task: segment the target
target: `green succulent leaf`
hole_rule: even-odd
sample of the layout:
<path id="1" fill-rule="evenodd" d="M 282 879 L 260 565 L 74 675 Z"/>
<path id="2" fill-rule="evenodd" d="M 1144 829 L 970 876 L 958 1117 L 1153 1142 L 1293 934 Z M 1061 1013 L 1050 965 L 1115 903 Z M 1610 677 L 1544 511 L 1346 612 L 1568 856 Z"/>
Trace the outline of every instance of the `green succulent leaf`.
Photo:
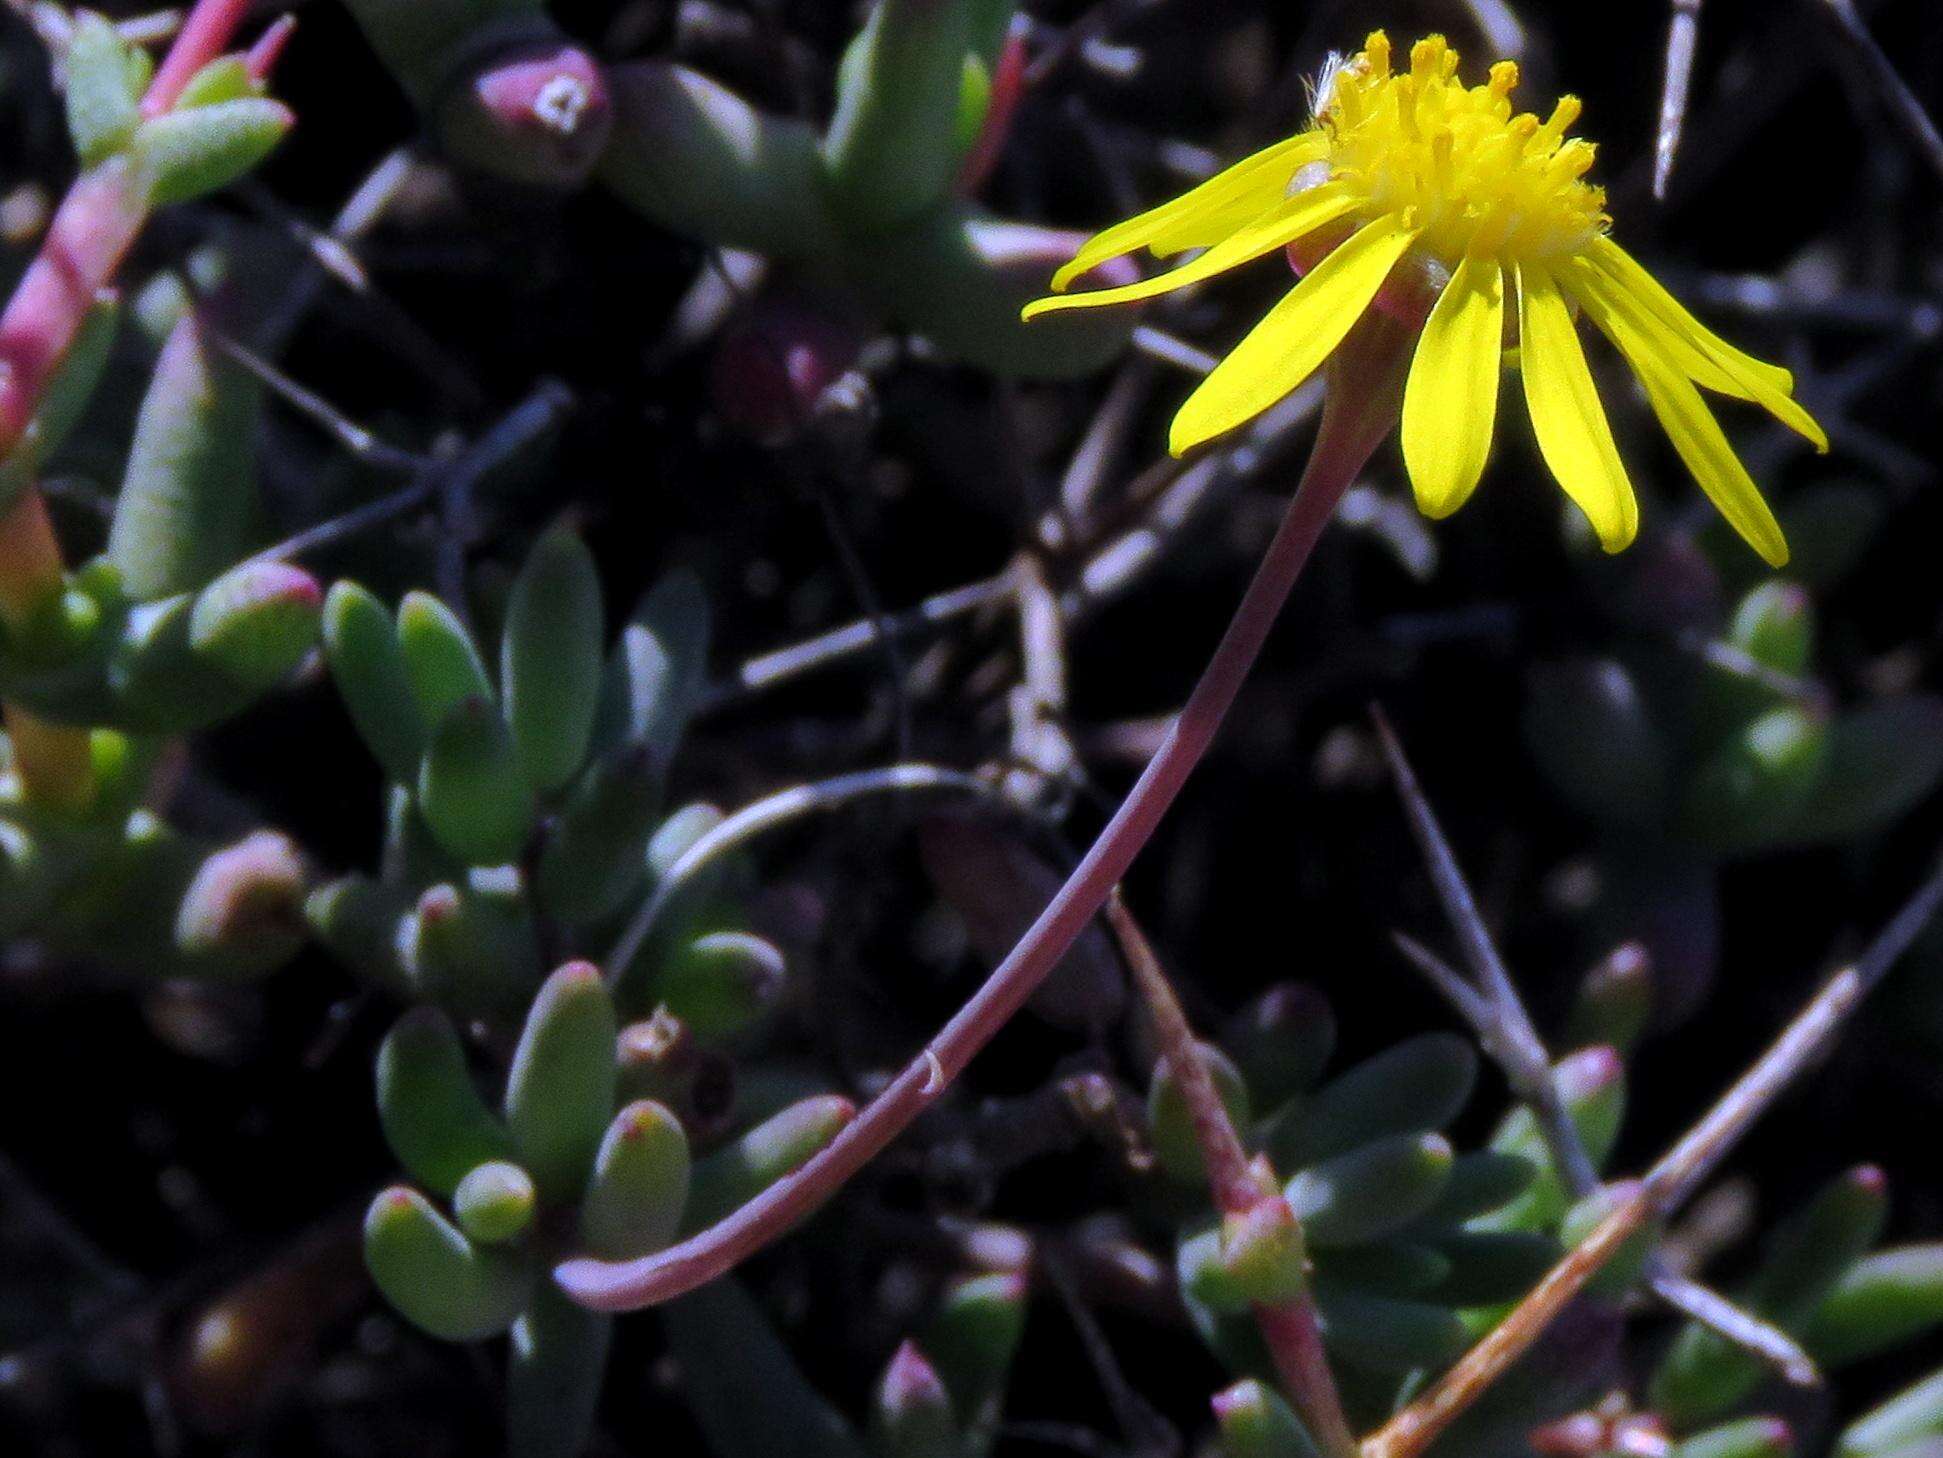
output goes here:
<path id="1" fill-rule="evenodd" d="M 414 1190 L 393 1186 L 375 1199 L 364 1223 L 366 1265 L 383 1295 L 402 1315 L 432 1335 L 451 1341 L 476 1341 L 505 1331 L 528 1304 L 534 1284 L 531 1264 L 508 1252 L 476 1246 Z"/>
<path id="2" fill-rule="evenodd" d="M 440 1011 L 420 1007 L 403 1015 L 381 1044 L 377 1062 L 377 1105 L 387 1143 L 406 1170 L 433 1192 L 449 1196 L 476 1167 L 511 1159 L 513 1142 L 480 1096 L 467 1067 L 465 1050 L 450 1020 Z"/>
<path id="3" fill-rule="evenodd" d="M 618 1027 L 612 1000 L 597 968 L 578 962 L 558 969 L 543 985 L 528 1016 L 508 1078 L 505 1117 L 521 1162 L 531 1173 L 544 1201 L 563 1205 L 579 1198 L 587 1184 L 616 1105 Z"/>
<path id="4" fill-rule="evenodd" d="M 577 533 L 558 527 L 538 539 L 513 587 L 502 643 L 501 675 L 506 714 L 527 782 L 543 793 L 561 788 L 580 769 L 589 742 L 600 689 L 604 633 L 600 581 L 591 555 Z"/>

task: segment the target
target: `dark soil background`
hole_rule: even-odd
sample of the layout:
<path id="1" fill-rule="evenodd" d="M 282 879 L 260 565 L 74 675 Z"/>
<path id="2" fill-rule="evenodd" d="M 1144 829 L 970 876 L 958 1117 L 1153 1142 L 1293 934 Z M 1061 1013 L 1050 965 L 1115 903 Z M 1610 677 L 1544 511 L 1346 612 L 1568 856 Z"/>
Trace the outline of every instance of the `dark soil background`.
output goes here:
<path id="1" fill-rule="evenodd" d="M 316 951 L 256 989 L 160 991 L 119 986 L 17 950 L 0 1012 L 0 1453 L 446 1456 L 496 1451 L 493 1359 L 413 1336 L 332 1252 L 391 1166 L 370 1107 L 370 1054 L 391 1013 Z M 565 426 L 492 480 L 474 581 L 501 580 L 532 529 L 566 509 L 586 522 L 617 612 L 669 564 L 698 565 L 716 596 L 716 672 L 860 615 L 827 515 L 890 608 L 1001 571 L 1046 504 L 1107 383 L 1014 387 L 919 357 L 894 357 L 871 379 L 875 422 L 858 450 L 755 446 L 722 425 L 704 349 L 666 350 L 671 312 L 708 261 L 595 189 L 559 201 L 432 173 L 361 251 L 373 292 L 321 291 L 278 363 L 353 419 L 413 445 L 489 425 L 546 376 L 575 393 Z M 1518 725 L 1532 663 L 1646 633 L 1598 610 L 1616 573 L 1649 579 L 1661 534 L 1701 528 L 1706 510 L 1636 402 L 1607 394 L 1645 500 L 1646 540 L 1622 565 L 1592 567 L 1561 543 L 1559 502 L 1514 411 L 1476 502 L 1430 531 L 1437 567 L 1418 577 L 1376 530 L 1334 530 L 1213 756 L 1142 859 L 1127 892 L 1204 1024 L 1279 978 L 1313 981 L 1336 1003 L 1348 1055 L 1451 1020 L 1390 947 L 1390 931 L 1444 932 L 1364 716 L 1375 699 L 1392 717 L 1536 1007 L 1555 1031 L 1581 974 L 1613 945 L 1595 913 L 1612 851 L 1539 777 Z M 1943 379 L 1943 182 L 1910 148 L 1812 0 L 1713 0 L 1705 7 L 1686 144 L 1664 205 L 1647 193 L 1667 17 L 1662 5 L 1516 2 L 1530 39 L 1523 102 L 1578 92 L 1621 238 L 1689 299 L 1738 274 L 1781 279 L 1775 308 L 1711 315 L 1751 350 L 1793 366 L 1837 448 L 1816 460 L 1746 410 L 1728 421 L 1777 503 L 1838 480 L 1878 501 L 1883 524 L 1857 566 L 1819 595 L 1818 677 L 1846 704 L 1884 682 L 1943 690 L 1943 498 L 1934 479 Z M 1028 100 L 987 199 L 1009 214 L 1095 227 L 1126 211 L 1091 150 L 1115 136 L 1140 199 L 1180 185 L 1151 159 L 1161 138 L 1227 155 L 1297 122 L 1297 78 L 1380 23 L 1399 39 L 1442 28 L 1474 63 L 1484 50 L 1464 5 L 1157 0 L 1116 6 L 1106 34 L 1145 58 L 1130 79 L 1072 65 Z M 1619 1167 L 1639 1168 L 1695 1117 L 1835 962 L 1877 928 L 1926 873 L 1943 833 L 1934 797 L 1884 834 L 1839 848 L 1760 854 L 1721 870 L 1718 966 L 1695 1013 L 1643 1045 Z M 764 909 L 815 989 L 790 1052 L 829 1085 L 896 1064 L 973 986 L 973 961 L 949 950 L 917 852 L 918 814 L 876 809 L 798 831 L 763 847 Z M 753 1271 L 810 1374 L 853 1413 L 902 1332 L 908 1229 L 890 1217 L 955 1209 L 1051 1229 L 1115 1201 L 1104 1155 L 1042 1159 L 958 1189 L 926 1169 L 920 1136 Z M 1300 458 L 1214 500 L 1172 543 L 1162 566 L 1071 632 L 1069 728 L 1084 769 L 1056 856 L 1083 848 L 1207 657 Z M 1891 1178 L 1894 1239 L 1943 1237 L 1943 936 L 1930 935 L 1829 1062 L 1753 1134 L 1726 1174 L 1770 1214 L 1847 1164 L 1877 1162 Z M 291 228 L 320 225 L 417 122 L 342 10 L 315 0 L 277 83 L 302 120 L 261 180 L 152 229 L 131 279 L 220 234 L 274 269 L 298 268 Z M 199 744 L 177 813 L 206 826 L 279 825 L 330 871 L 371 864 L 379 835 L 378 781 L 327 683 L 316 677 Z M 709 714 L 677 767 L 683 790 L 726 805 L 895 755 L 885 659 L 872 653 Z M 1013 630 L 1001 614 L 959 626 L 909 697 L 913 757 L 970 766 L 1003 754 Z M 1051 1424 L 1115 1431 L 1110 1399 L 1059 1301 L 1036 1299 L 1001 1453 L 1058 1452 Z M 184 1326 L 211 1298 L 258 1272 L 297 1271 L 265 1301 L 328 1314 L 234 1393 L 181 1374 Z M 697 43 L 697 6 L 561 0 L 559 20 L 604 55 L 691 50 L 697 65 L 758 92 L 777 78 L 737 39 Z M 0 18 L 0 179 L 59 191 L 68 166 L 38 44 L 12 14 Z M 700 1450 L 647 1317 L 622 1327 L 599 1452 L 677 1454 Z M 1223 1375 L 1186 1330 L 1110 1312 L 1104 1326 L 1128 1388 L 1192 1438 Z M 261 447 L 272 515 L 294 529 L 378 488 L 293 412 L 274 410 Z M 721 0 L 720 12 L 788 43 L 824 86 L 857 8 L 827 0 Z M 1943 111 L 1943 6 L 1888 0 L 1862 9 L 1890 57 L 1935 112 Z M 972 1069 L 973 1100 L 1030 1092 L 1086 1041 L 1027 1017 Z M 437 522 L 362 541 L 318 565 L 390 593 L 430 578 Z M 1195 340 L 1218 348 L 1280 284 L 1262 267 L 1197 306 Z M 1188 377 L 1162 370 L 1111 487 L 1154 459 Z M 123 392 L 72 474 L 111 483 L 132 397 Z M 1851 1410 L 1939 1357 L 1934 1349 L 1864 1370 L 1839 1398 Z M 1409 501 L 1393 448 L 1370 471 L 1382 501 Z M 1488 1084 L 1465 1128 L 1485 1132 L 1501 1105 Z M 1036 0 L 1033 16 L 1058 28 L 1084 7 Z M 77 541 L 93 528 L 80 490 L 63 507 Z"/>

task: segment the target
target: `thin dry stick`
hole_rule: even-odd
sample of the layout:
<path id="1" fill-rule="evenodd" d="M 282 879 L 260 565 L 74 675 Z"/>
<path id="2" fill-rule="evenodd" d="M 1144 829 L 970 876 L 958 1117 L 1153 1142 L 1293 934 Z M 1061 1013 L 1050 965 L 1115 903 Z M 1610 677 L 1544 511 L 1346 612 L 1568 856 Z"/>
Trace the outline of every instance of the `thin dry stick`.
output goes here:
<path id="1" fill-rule="evenodd" d="M 1457 1005 L 1473 1023 L 1482 1044 L 1503 1067 L 1517 1097 L 1534 1110 L 1569 1186 L 1578 1194 L 1594 1189 L 1599 1181 L 1552 1076 L 1551 1059 L 1488 932 L 1453 853 L 1385 715 L 1373 705 L 1372 718 L 1435 889 L 1481 992 L 1477 998 Z"/>
<path id="2" fill-rule="evenodd" d="M 1187 1105 L 1217 1208 L 1225 1215 L 1247 1215 L 1268 1200 L 1285 1204 L 1271 1170 L 1253 1168 L 1211 1076 L 1185 1014 L 1147 938 L 1116 890 L 1105 907 L 1107 919 L 1125 954 L 1154 1026 L 1161 1053 Z M 1324 1353 L 1316 1308 L 1307 1290 L 1291 1300 L 1254 1306 L 1256 1320 L 1282 1383 L 1295 1408 L 1329 1458 L 1353 1458 L 1358 1450 Z M 1298 1232 L 1301 1226 L 1290 1211 L 1288 1217 Z"/>
<path id="3" fill-rule="evenodd" d="M 1943 179 L 1943 133 L 1876 41 L 1851 0 L 1822 0 L 1840 35 L 1854 53 L 1871 83 L 1876 87 L 1896 124 L 1929 167 Z"/>
<path id="4" fill-rule="evenodd" d="M 1372 314 L 1334 356 L 1327 409 L 1314 451 L 1279 529 L 1227 630 L 1180 715 L 1136 785 L 1052 901 L 990 977 L 939 1034 L 824 1151 L 723 1221 L 656 1255 L 618 1264 L 585 1258 L 564 1262 L 553 1274 L 570 1297 L 593 1310 L 633 1309 L 677 1296 L 723 1273 L 788 1230 L 838 1189 L 933 1103 L 970 1060 L 1027 1000 L 1088 924 L 1154 831 L 1211 743 L 1275 624 L 1279 611 L 1351 482 L 1396 419 L 1402 374 L 1401 327 Z"/>
<path id="5" fill-rule="evenodd" d="M 997 793 L 991 781 L 964 772 L 923 763 L 904 763 L 787 787 L 748 805 L 721 821 L 687 848 L 658 880 L 653 891 L 617 940 L 606 961 L 610 979 L 619 980 L 653 934 L 665 910 L 704 871 L 724 857 L 744 849 L 759 836 L 812 815 L 833 813 L 874 797 L 947 792 L 992 800 Z"/>
<path id="6" fill-rule="evenodd" d="M 1599 1177 L 1553 1078 L 1552 1059 L 1488 931 L 1450 845 L 1389 722 L 1379 709 L 1372 709 L 1373 720 L 1440 901 L 1472 968 L 1477 987 L 1414 939 L 1395 933 L 1396 945 L 1453 1004 L 1503 1070 L 1515 1096 L 1533 1110 L 1554 1163 L 1572 1196 L 1579 1199 L 1598 1189 Z M 1820 1378 L 1812 1359 L 1784 1332 L 1695 1281 L 1679 1276 L 1656 1253 L 1647 1263 L 1647 1283 L 1659 1298 L 1770 1364 L 1795 1385 L 1815 1385 Z"/>
<path id="7" fill-rule="evenodd" d="M 1492 1385 L 1536 1340 L 1612 1254 L 1645 1223 L 1677 1208 L 1789 1085 L 1825 1051 L 1864 998 L 1912 942 L 1943 902 L 1943 863 L 1935 871 L 1857 961 L 1830 977 L 1765 1052 L 1678 1144 L 1659 1161 L 1628 1197 L 1549 1273 L 1522 1303 L 1427 1392 L 1362 1444 L 1363 1458 L 1415 1458 Z"/>
<path id="8" fill-rule="evenodd" d="M 1698 1282 L 1680 1275 L 1656 1252 L 1647 1261 L 1646 1282 L 1658 1299 L 1775 1368 L 1791 1385 L 1818 1385 L 1821 1376 L 1810 1355 L 1786 1333 Z M 1393 940 L 1406 957 L 1456 1005 L 1475 1029 L 1494 1015 L 1461 974 L 1415 940 L 1402 933 L 1393 933 Z M 1568 1142 L 1561 1142 L 1558 1131 L 1539 1126 L 1558 1169 L 1567 1170 L 1569 1163 L 1562 1151 L 1576 1151 L 1580 1159 L 1586 1158 L 1575 1128 L 1567 1120 Z M 1579 1198 L 1596 1188 L 1596 1180 L 1581 1189 L 1566 1178 L 1572 1195 Z M 1506 1068 L 1508 1082 L 1519 1082 Z"/>
<path id="9" fill-rule="evenodd" d="M 1697 43 L 1699 16 L 1703 0 L 1672 0 L 1665 60 L 1664 79 L 1654 159 L 1652 194 L 1656 200 L 1664 200 L 1683 128 Z"/>

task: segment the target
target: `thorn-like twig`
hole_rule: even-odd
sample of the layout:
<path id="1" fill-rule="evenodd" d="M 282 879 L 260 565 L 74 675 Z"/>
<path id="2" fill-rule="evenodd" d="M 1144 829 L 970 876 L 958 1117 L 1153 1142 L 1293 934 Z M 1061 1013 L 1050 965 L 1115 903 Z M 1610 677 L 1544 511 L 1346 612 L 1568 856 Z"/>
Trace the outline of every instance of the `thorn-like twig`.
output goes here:
<path id="1" fill-rule="evenodd" d="M 1471 1022 L 1481 1043 L 1504 1070 L 1515 1095 L 1533 1109 L 1559 1171 L 1575 1196 L 1595 1190 L 1599 1180 L 1553 1078 L 1551 1059 L 1513 983 L 1440 826 L 1384 713 L 1373 705 L 1372 718 L 1435 889 L 1475 981 L 1471 996 L 1456 1003 L 1457 1010 Z M 1420 967 L 1437 959 L 1412 943 L 1404 949 Z M 1435 979 L 1440 988 L 1462 982 L 1455 972 Z"/>
<path id="2" fill-rule="evenodd" d="M 1847 44 L 1911 146 L 1936 175 L 1943 180 L 1943 134 L 1874 38 L 1851 0 L 1820 0 L 1835 25 L 1836 34 Z"/>
<path id="3" fill-rule="evenodd" d="M 1596 1170 L 1552 1076 L 1552 1060 L 1482 920 L 1448 842 L 1387 719 L 1378 708 L 1372 713 L 1384 750 L 1447 915 L 1470 955 L 1477 986 L 1411 937 L 1393 934 L 1399 949 L 1456 1008 L 1500 1066 L 1515 1096 L 1533 1110 L 1555 1167 L 1575 1200 L 1593 1193 L 1600 1185 Z M 1792 1384 L 1811 1385 L 1820 1380 L 1812 1361 L 1788 1335 L 1699 1283 L 1677 1275 L 1656 1253 L 1647 1263 L 1646 1284 L 1663 1301 L 1776 1367 Z"/>
<path id="4" fill-rule="evenodd" d="M 1796 1079 L 1826 1051 L 1864 999 L 1943 904 L 1943 861 L 1857 960 L 1829 977 L 1761 1056 L 1580 1245 L 1566 1255 L 1512 1313 L 1419 1398 L 1363 1443 L 1363 1458 L 1415 1458 L 1524 1354 L 1614 1252 L 1650 1220 L 1669 1215 L 1705 1180 L 1751 1126 Z"/>
<path id="5" fill-rule="evenodd" d="M 1656 200 L 1664 200 L 1683 129 L 1697 44 L 1699 17 L 1703 0 L 1671 0 L 1662 94 L 1654 158 L 1652 193 Z"/>
<path id="6" fill-rule="evenodd" d="M 563 383 L 545 379 L 518 405 L 471 445 L 443 458 L 414 458 L 417 477 L 411 484 L 329 520 L 304 529 L 246 559 L 247 563 L 290 560 L 337 544 L 432 503 L 459 483 L 476 483 L 537 436 L 552 428 L 572 405 L 574 398 Z"/>

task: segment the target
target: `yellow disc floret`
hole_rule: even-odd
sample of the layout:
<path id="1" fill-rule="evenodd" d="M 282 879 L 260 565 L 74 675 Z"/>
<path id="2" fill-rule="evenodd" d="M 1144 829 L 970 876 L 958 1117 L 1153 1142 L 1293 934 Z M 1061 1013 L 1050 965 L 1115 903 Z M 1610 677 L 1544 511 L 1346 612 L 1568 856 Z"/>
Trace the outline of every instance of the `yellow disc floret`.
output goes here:
<path id="1" fill-rule="evenodd" d="M 1582 180 L 1596 156 L 1593 143 L 1564 136 L 1581 111 L 1577 97 L 1561 97 L 1549 118 L 1513 112 L 1509 98 L 1518 81 L 1517 64 L 1505 60 L 1492 67 L 1485 84 L 1466 88 L 1457 78 L 1458 55 L 1437 35 L 1414 44 L 1407 73 L 1392 73 L 1388 40 L 1381 31 L 1371 34 L 1362 53 L 1335 75 L 1329 94 L 1319 100 L 1318 125 L 1327 138 L 1327 175 L 1353 195 L 1364 218 L 1402 211 L 1419 230 L 1415 246 L 1452 271 L 1466 255 L 1493 257 L 1505 262 L 1552 259 L 1581 249 L 1607 229 L 1604 190 Z"/>
<path id="2" fill-rule="evenodd" d="M 1332 357 L 1371 308 L 1416 331 L 1398 423 L 1405 466 L 1421 509 L 1440 518 L 1462 506 L 1482 477 L 1494 435 L 1509 340 L 1518 343 L 1515 366 L 1541 457 L 1608 551 L 1621 550 L 1639 530 L 1638 504 L 1582 347 L 1582 322 L 1606 337 L 1631 369 L 1674 449 L 1728 521 L 1773 566 L 1789 555 L 1780 526 L 1699 392 L 1756 403 L 1824 451 L 1828 438 L 1794 398 L 1790 373 L 1741 353 L 1694 318 L 1609 236 L 1604 190 L 1584 180 L 1596 154 L 1591 143 L 1566 136 L 1581 107 L 1568 95 L 1544 118 L 1511 110 L 1518 68 L 1503 60 L 1475 87 L 1458 81 L 1458 57 L 1440 36 L 1414 44 L 1407 73 L 1393 73 L 1388 37 L 1377 31 L 1355 57 L 1324 72 L 1310 124 L 1170 201 L 1094 235 L 1052 278 L 1053 295 L 1027 304 L 1024 316 L 1137 302 L 1187 287 L 1285 249 L 1302 279 L 1224 356 L 1180 407 L 1169 429 L 1169 449 L 1179 456 L 1261 415 Z M 1139 250 L 1194 256 L 1168 273 L 1075 295 L 1065 291 L 1101 262 Z"/>

